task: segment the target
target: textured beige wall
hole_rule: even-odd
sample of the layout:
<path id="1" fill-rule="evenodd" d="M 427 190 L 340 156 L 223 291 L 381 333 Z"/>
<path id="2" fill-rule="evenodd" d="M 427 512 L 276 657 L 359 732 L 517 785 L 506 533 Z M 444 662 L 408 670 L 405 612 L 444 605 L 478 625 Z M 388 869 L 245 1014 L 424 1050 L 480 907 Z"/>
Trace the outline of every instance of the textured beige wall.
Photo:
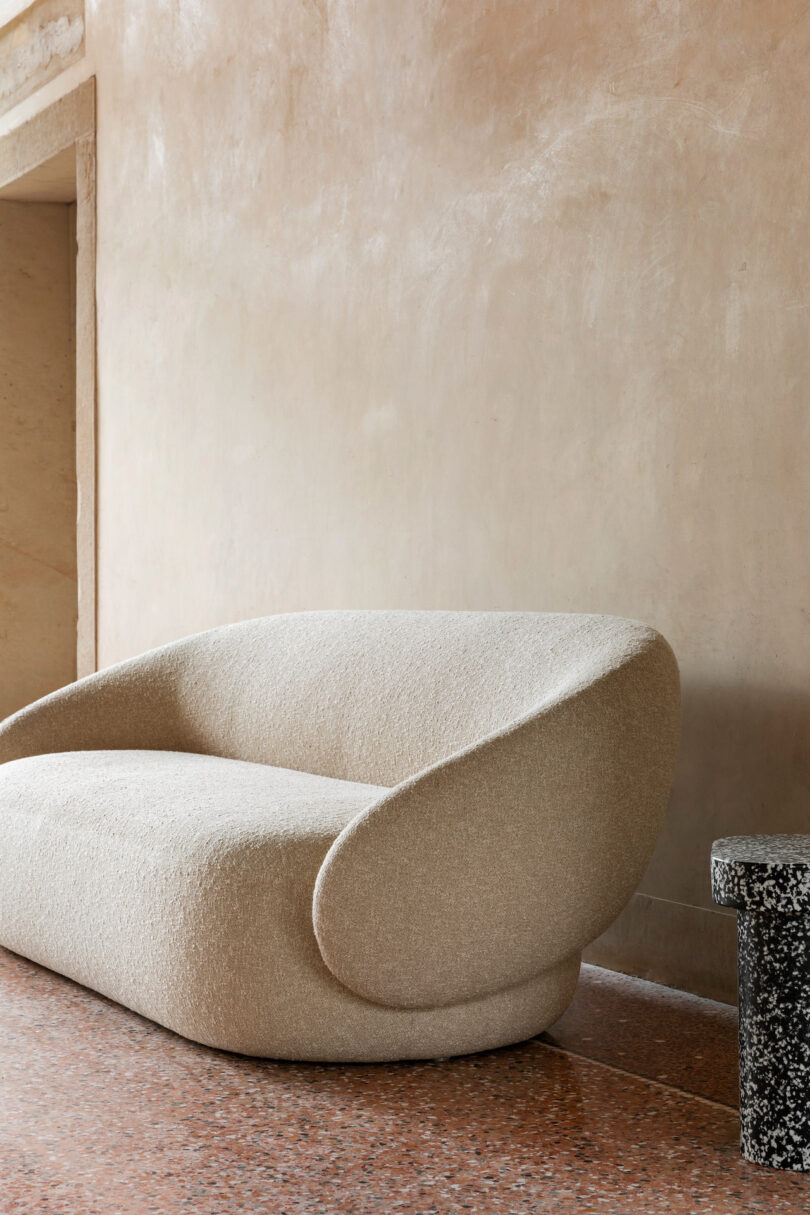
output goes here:
<path id="1" fill-rule="evenodd" d="M 82 57 L 84 37 L 84 0 L 32 0 L 18 17 L 14 11 L 15 5 L 0 0 L 0 112 L 11 108 Z"/>
<path id="2" fill-rule="evenodd" d="M 810 15 L 798 0 L 687 0 L 670 4 L 465 0 L 396 4 L 373 0 L 188 0 L 184 3 L 88 1 L 86 72 L 97 72 L 99 112 L 99 645 L 102 664 L 194 629 L 258 613 L 323 606 L 493 607 L 617 612 L 651 621 L 673 641 L 685 676 L 684 742 L 669 822 L 638 899 L 596 957 L 724 995 L 733 988 L 733 918 L 711 910 L 706 872 L 709 842 L 723 832 L 807 828 L 810 817 L 810 648 L 808 644 L 810 183 Z"/>
<path id="3" fill-rule="evenodd" d="M 76 499 L 70 217 L 67 205 L 0 202 L 0 718 L 76 677 Z"/>

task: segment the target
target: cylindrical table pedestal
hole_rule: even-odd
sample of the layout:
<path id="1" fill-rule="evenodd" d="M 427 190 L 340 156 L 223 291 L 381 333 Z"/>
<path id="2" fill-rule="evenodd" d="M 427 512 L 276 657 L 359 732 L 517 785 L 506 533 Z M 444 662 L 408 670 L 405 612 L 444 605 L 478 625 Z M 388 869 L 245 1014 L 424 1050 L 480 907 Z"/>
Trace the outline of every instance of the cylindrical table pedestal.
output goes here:
<path id="1" fill-rule="evenodd" d="M 780 1169 L 810 1170 L 810 919 L 802 915 L 789 915 L 765 911 L 738 911 L 739 1036 L 741 1149 L 746 1159 Z"/>
<path id="2" fill-rule="evenodd" d="M 712 851 L 712 888 L 715 902 L 738 909 L 738 946 L 741 1151 L 752 1162 L 781 1169 L 810 1172 L 810 836 L 740 836 L 715 842 Z"/>

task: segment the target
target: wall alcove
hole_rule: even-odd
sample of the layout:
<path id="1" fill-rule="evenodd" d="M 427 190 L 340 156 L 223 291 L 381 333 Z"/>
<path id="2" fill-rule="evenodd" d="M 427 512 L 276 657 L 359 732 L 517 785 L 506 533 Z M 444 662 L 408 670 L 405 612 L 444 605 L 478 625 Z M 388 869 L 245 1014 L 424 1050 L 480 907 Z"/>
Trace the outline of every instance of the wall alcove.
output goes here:
<path id="1" fill-rule="evenodd" d="M 0 140 L 0 718 L 60 685 L 95 669 L 95 416 L 96 412 L 95 293 L 95 121 L 94 80 L 90 80 Z"/>

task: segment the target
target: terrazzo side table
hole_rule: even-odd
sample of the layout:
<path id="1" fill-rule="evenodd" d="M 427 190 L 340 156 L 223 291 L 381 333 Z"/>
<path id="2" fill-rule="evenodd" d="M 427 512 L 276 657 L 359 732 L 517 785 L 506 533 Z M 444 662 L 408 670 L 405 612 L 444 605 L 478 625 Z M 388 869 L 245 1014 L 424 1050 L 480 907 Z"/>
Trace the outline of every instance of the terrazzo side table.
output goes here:
<path id="1" fill-rule="evenodd" d="M 739 1031 L 741 1151 L 749 1161 L 781 1169 L 810 1172 L 810 835 L 764 835 L 731 837 L 715 841 L 711 855 L 712 894 L 715 902 L 738 910 Z"/>

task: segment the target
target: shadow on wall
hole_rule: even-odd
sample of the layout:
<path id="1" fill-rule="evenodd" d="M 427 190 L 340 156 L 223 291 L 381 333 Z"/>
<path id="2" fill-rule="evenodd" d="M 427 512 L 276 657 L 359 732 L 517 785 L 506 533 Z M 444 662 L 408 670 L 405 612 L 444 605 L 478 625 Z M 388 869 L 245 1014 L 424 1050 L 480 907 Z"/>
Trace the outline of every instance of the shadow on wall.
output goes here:
<path id="1" fill-rule="evenodd" d="M 696 685 L 684 681 L 681 746 L 670 807 L 662 837 L 642 888 L 661 897 L 711 907 L 708 858 L 711 841 L 724 835 L 781 832 L 807 832 L 810 828 L 810 693 L 751 685 Z"/>

